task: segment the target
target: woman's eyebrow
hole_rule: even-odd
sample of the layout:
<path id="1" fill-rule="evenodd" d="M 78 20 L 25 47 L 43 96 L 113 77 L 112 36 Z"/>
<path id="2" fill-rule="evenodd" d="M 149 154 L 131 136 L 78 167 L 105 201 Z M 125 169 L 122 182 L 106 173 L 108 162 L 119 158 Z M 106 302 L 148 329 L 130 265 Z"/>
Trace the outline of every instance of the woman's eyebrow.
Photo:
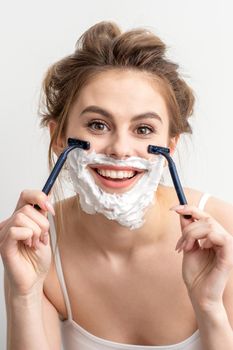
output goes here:
<path id="1" fill-rule="evenodd" d="M 112 114 L 106 110 L 100 107 L 92 105 L 87 107 L 83 110 L 82 111 L 80 115 L 82 115 L 88 112 L 96 113 L 104 116 L 108 118 L 114 119 Z M 150 112 L 143 113 L 133 117 L 131 121 L 135 121 L 146 118 L 156 119 L 156 120 L 160 121 L 161 124 L 163 124 L 162 119 L 156 112 L 154 112 L 148 111 Z"/>
<path id="2" fill-rule="evenodd" d="M 89 112 L 100 114 L 108 118 L 113 118 L 112 114 L 109 112 L 97 106 L 92 105 L 87 107 L 82 111 L 80 115 L 84 115 L 82 114 Z"/>
<path id="3" fill-rule="evenodd" d="M 153 112 L 145 112 L 147 113 L 143 113 L 133 117 L 132 120 L 135 121 L 142 119 L 149 118 L 158 120 L 162 125 L 163 123 L 162 119 L 157 113 Z"/>

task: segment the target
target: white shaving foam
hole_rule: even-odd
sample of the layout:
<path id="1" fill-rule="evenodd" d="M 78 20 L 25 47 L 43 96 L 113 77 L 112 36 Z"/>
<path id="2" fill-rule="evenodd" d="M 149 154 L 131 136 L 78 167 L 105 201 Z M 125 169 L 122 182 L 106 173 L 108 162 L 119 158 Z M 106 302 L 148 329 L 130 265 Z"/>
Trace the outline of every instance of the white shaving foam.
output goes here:
<path id="1" fill-rule="evenodd" d="M 86 213 L 91 214 L 100 213 L 106 216 L 110 220 L 116 220 L 118 223 L 131 229 L 136 229 L 142 226 L 144 222 L 143 218 L 147 208 L 154 203 L 154 192 L 156 191 L 162 175 L 164 163 L 164 159 L 162 155 L 153 156 L 154 158 L 150 160 L 138 157 L 130 157 L 125 160 L 118 160 L 102 154 L 97 154 L 94 150 L 90 153 L 80 149 L 75 149 L 68 154 L 67 163 L 70 176 L 72 180 L 75 192 L 79 194 L 80 204 L 82 208 Z M 113 165 L 136 168 L 146 170 L 144 174 L 135 184 L 131 189 L 121 194 L 113 193 L 108 193 L 96 184 L 94 178 L 86 166 L 95 165 Z"/>

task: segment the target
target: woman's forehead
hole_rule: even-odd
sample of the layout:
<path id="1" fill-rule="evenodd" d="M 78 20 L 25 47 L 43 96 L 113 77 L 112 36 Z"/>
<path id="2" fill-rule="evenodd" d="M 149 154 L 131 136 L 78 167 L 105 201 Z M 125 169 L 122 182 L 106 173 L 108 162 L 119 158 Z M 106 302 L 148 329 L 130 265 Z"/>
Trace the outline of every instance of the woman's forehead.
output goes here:
<path id="1" fill-rule="evenodd" d="M 100 74 L 89 82 L 80 92 L 75 102 L 74 102 L 72 110 L 80 113 L 89 106 L 97 106 L 108 111 L 113 114 L 122 113 L 129 115 L 136 115 L 148 112 L 155 112 L 163 118 L 167 119 L 167 109 L 165 100 L 160 91 L 158 84 L 150 77 L 142 72 L 126 71 L 109 71 Z"/>

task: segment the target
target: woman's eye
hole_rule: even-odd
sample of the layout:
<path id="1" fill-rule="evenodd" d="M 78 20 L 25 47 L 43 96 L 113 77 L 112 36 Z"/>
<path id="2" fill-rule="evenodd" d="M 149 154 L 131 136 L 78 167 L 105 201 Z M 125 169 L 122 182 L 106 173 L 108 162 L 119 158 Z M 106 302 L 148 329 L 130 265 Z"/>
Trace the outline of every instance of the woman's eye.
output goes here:
<path id="1" fill-rule="evenodd" d="M 108 130 L 108 126 L 105 123 L 97 121 L 92 121 L 94 122 L 89 122 L 88 125 L 89 128 L 95 131 L 104 131 Z"/>
<path id="2" fill-rule="evenodd" d="M 153 128 L 152 128 L 148 126 L 144 125 L 142 126 L 141 126 L 137 128 L 137 133 L 142 135 L 146 135 L 152 133 L 154 131 Z"/>

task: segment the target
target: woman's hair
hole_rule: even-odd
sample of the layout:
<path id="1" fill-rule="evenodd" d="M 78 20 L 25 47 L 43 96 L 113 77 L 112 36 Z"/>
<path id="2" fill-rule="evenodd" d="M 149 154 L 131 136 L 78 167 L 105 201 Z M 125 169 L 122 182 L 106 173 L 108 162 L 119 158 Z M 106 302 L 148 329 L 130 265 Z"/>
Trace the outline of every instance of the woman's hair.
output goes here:
<path id="1" fill-rule="evenodd" d="M 166 102 L 169 114 L 169 136 L 172 137 L 185 133 L 191 133 L 192 131 L 187 118 L 192 114 L 194 101 L 194 96 L 191 89 L 178 73 L 179 66 L 169 60 L 165 57 L 166 47 L 164 43 L 155 35 L 151 32 L 145 29 L 135 29 L 122 33 L 117 25 L 111 22 L 100 22 L 88 29 L 80 38 L 76 44 L 74 53 L 62 59 L 51 66 L 48 70 L 43 83 L 42 97 L 40 109 L 40 114 L 42 118 L 41 125 L 46 127 L 51 120 L 56 121 L 56 127 L 52 136 L 49 149 L 49 153 L 50 167 L 53 163 L 52 158 L 52 145 L 58 138 L 64 135 L 70 108 L 84 86 L 98 74 L 106 71 L 119 69 L 122 70 L 131 70 L 143 72 L 150 75 L 157 83 Z"/>

